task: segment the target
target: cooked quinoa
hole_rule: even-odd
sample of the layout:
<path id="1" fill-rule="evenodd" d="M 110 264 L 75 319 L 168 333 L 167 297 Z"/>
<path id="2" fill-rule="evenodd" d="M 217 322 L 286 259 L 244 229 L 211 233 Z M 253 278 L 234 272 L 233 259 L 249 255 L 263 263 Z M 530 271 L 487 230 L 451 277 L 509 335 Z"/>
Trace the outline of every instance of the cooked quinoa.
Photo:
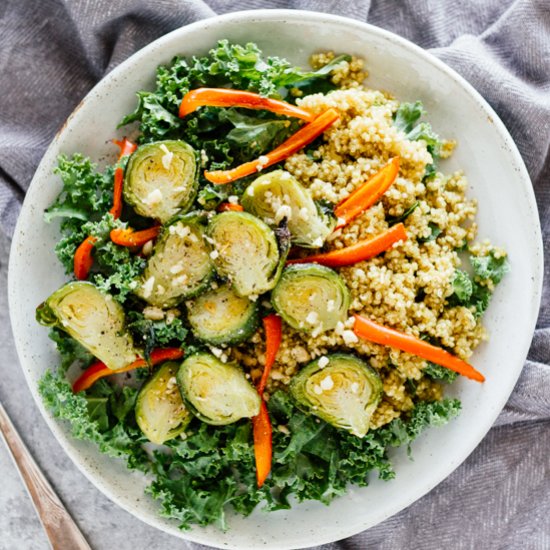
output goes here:
<path id="1" fill-rule="evenodd" d="M 338 110 L 341 119 L 325 132 L 322 144 L 314 152 L 300 152 L 286 159 L 285 168 L 309 189 L 314 199 L 338 203 L 396 156 L 400 157 L 399 177 L 379 202 L 342 229 L 335 232 L 324 247 L 325 251 L 336 250 L 353 244 L 359 240 L 377 235 L 388 229 L 388 218 L 401 216 L 418 201 L 418 205 L 404 221 L 409 239 L 377 257 L 339 270 L 351 293 L 350 315 L 360 313 L 380 323 L 416 336 L 433 338 L 462 359 L 467 360 L 475 348 L 489 336 L 473 309 L 461 306 L 449 307 L 447 300 L 453 293 L 453 276 L 462 262 L 458 250 L 467 246 L 471 254 L 482 256 L 492 253 L 498 258 L 506 253 L 487 242 L 473 243 L 477 230 L 475 221 L 477 202 L 466 196 L 468 181 L 462 172 L 445 175 L 439 172 L 428 182 L 423 181 L 427 166 L 433 162 L 425 140 L 411 141 L 393 123 L 393 116 L 400 104 L 387 93 L 363 87 L 365 76 L 362 60 L 354 58 L 343 64 L 332 79 L 341 89 L 327 94 L 314 94 L 297 100 L 297 104 L 317 114 L 331 107 Z M 288 383 L 300 368 L 312 360 L 326 354 L 351 348 L 377 370 L 383 382 L 383 397 L 371 420 L 371 428 L 380 427 L 413 407 L 413 397 L 429 401 L 442 399 L 442 385 L 423 375 L 427 361 L 404 352 L 358 339 L 353 332 L 353 317 L 347 322 L 316 336 L 286 327 L 276 364 L 273 368 L 268 392 Z M 253 381 L 260 379 L 265 359 L 263 334 L 259 331 L 248 343 L 229 350 L 228 356 L 246 367 Z M 332 53 L 315 55 L 311 63 L 314 68 L 324 65 L 334 57 Z M 442 157 L 449 156 L 456 144 L 448 140 L 443 146 Z M 429 241 L 433 225 L 441 228 L 441 235 Z M 492 289 L 492 283 L 489 279 L 481 282 Z"/>

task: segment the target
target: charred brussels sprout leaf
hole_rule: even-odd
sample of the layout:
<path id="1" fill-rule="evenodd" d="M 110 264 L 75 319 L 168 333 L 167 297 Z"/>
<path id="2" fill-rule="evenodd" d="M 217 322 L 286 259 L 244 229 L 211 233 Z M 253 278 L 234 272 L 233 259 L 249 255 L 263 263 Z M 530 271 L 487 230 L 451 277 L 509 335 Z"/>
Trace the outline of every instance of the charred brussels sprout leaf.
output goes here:
<path id="1" fill-rule="evenodd" d="M 296 329 L 316 334 L 335 328 L 338 322 L 343 322 L 346 318 L 350 300 L 349 292 L 343 280 L 336 272 L 329 268 L 315 264 L 291 265 L 284 270 L 281 278 L 272 293 L 271 301 L 274 308 L 289 325 Z"/>
<path id="2" fill-rule="evenodd" d="M 242 212 L 226 212 L 213 217 L 209 225 L 207 232 L 213 243 L 214 249 L 212 255 L 217 272 L 223 277 L 229 279 L 235 291 L 242 296 L 258 295 L 272 289 L 277 282 L 285 259 L 280 257 L 278 245 L 274 232 L 261 220 L 250 214 Z"/>
<path id="3" fill-rule="evenodd" d="M 66 284 L 55 292 L 43 303 L 37 308 L 36 317 L 39 323 L 46 326 L 55 326 L 67 333 L 111 369 L 117 370 L 134 361 L 141 352 L 134 345 L 133 340 L 126 327 L 124 310 L 120 304 L 115 301 L 111 295 L 102 293 L 91 283 L 78 281 Z"/>
<path id="4" fill-rule="evenodd" d="M 163 223 L 179 213 L 183 213 L 189 209 L 195 197 L 197 190 L 197 169 L 196 154 L 193 148 L 185 142 L 176 140 L 167 140 L 140 146 L 130 158 L 126 169 L 123 189 L 126 202 L 132 205 L 138 214 L 159 220 Z"/>
<path id="5" fill-rule="evenodd" d="M 179 367 L 176 362 L 169 362 L 162 365 L 142 387 L 137 397 L 135 413 L 137 423 L 144 434 L 152 443 L 161 444 L 183 432 L 191 420 L 192 416 L 183 403 L 175 378 Z"/>
<path id="6" fill-rule="evenodd" d="M 253 302 L 247 298 L 236 295 L 229 286 L 224 285 L 202 294 L 195 299 L 187 303 L 187 318 L 195 336 L 201 340 L 215 345 L 226 344 L 234 344 L 244 341 L 252 335 L 258 326 L 259 318 L 257 302 Z"/>
<path id="7" fill-rule="evenodd" d="M 376 371 L 357 357 L 345 354 L 335 354 L 320 358 L 311 363 L 296 375 L 292 380 L 290 390 L 293 397 L 304 410 L 324 420 L 335 427 L 346 430 L 359 437 L 364 437 L 368 431 L 371 417 L 380 400 L 382 391 L 382 384 Z"/>
<path id="8" fill-rule="evenodd" d="M 181 365 L 177 375 L 177 379 L 182 396 L 189 409 L 199 418 L 206 423 L 214 425 L 224 425 L 233 423 L 242 418 L 249 418 L 255 416 L 259 413 L 261 399 L 258 393 L 247 380 L 242 370 L 235 365 L 222 362 L 212 355 L 205 353 L 200 353 L 187 358 Z"/>
<path id="9" fill-rule="evenodd" d="M 210 250 L 203 237 L 203 229 L 197 218 L 176 220 L 166 227 L 155 246 L 152 254 L 148 261 L 136 291 L 137 295 L 152 305 L 162 307 L 171 307 L 185 299 L 193 296 L 205 289 L 214 274 L 214 269 L 210 257 Z"/>
<path id="10" fill-rule="evenodd" d="M 286 219 L 292 238 L 292 242 L 299 246 L 306 247 L 321 247 L 328 236 L 332 233 L 336 220 L 333 216 L 324 214 L 314 201 L 307 190 L 290 174 L 282 170 L 277 170 L 258 177 L 250 184 L 244 193 L 242 199 L 242 204 L 245 210 L 260 218 L 269 225 L 277 225 L 282 219 Z"/>

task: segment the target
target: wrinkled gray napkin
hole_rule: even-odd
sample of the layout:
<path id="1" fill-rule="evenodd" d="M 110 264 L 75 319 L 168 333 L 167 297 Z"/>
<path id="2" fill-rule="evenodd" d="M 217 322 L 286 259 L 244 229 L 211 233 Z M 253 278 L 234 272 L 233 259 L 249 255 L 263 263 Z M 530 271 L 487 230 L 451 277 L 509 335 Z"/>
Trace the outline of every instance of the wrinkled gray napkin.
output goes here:
<path id="1" fill-rule="evenodd" d="M 0 0 L 0 226 L 9 236 L 13 231 L 21 200 L 44 151 L 57 130 L 86 92 L 114 66 L 154 39 L 182 25 L 219 13 L 256 8 L 292 8 L 330 12 L 366 21 L 392 31 L 424 47 L 464 76 L 492 105 L 508 127 L 523 156 L 535 187 L 548 257 L 550 222 L 550 3 L 546 0 L 402 0 L 396 3 L 382 0 L 271 0 L 210 1 L 190 0 L 125 1 L 121 0 L 41 0 Z M 550 281 L 546 278 L 537 331 L 519 383 L 495 426 L 466 463 L 423 499 L 383 523 L 348 540 L 322 547 L 327 549 L 464 548 L 550 548 Z"/>

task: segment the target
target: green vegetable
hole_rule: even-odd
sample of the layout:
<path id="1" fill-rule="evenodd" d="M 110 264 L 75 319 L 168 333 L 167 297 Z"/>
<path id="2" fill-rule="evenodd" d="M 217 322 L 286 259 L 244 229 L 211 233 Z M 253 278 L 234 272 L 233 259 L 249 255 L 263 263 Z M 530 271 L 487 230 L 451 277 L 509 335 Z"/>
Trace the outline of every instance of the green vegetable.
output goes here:
<path id="1" fill-rule="evenodd" d="M 132 337 L 126 329 L 124 309 L 109 295 L 103 294 L 91 283 L 78 281 L 66 284 L 56 291 L 43 303 L 36 309 L 36 318 L 39 323 L 46 326 L 54 326 L 66 332 L 106 365 L 109 369 L 117 370 L 133 362 L 141 352 L 134 346 Z"/>
<path id="2" fill-rule="evenodd" d="M 94 385 L 93 392 L 89 390 L 87 398 L 80 394 L 74 394 L 70 384 L 60 375 L 47 370 L 39 383 L 39 390 L 45 405 L 55 417 L 69 422 L 72 435 L 77 439 L 94 442 L 101 452 L 113 457 L 124 457 L 129 468 L 145 471 L 149 470 L 149 460 L 142 444 L 146 441 L 136 424 L 133 411 L 138 390 L 128 387 L 123 388 L 111 386 L 106 381 L 99 381 Z"/>
<path id="3" fill-rule="evenodd" d="M 132 334 L 135 341 L 139 342 L 145 349 L 145 356 L 148 357 L 151 351 L 157 347 L 184 347 L 187 337 L 188 331 L 185 327 L 181 318 L 177 317 L 167 320 L 167 319 L 155 321 L 145 318 L 141 312 L 135 311 L 128 311 L 127 316 L 127 327 Z"/>
<path id="4" fill-rule="evenodd" d="M 196 155 L 194 149 L 184 141 L 167 140 L 140 146 L 131 156 L 125 172 L 123 192 L 125 201 L 134 207 L 137 213 L 143 216 L 156 219 L 164 223 L 177 214 L 186 212 L 191 206 L 197 191 L 197 168 Z"/>
<path id="5" fill-rule="evenodd" d="M 177 374 L 177 379 L 182 396 L 187 406 L 195 415 L 208 424 L 217 425 L 231 424 L 242 418 L 251 418 L 259 413 L 261 398 L 257 392 L 246 379 L 242 370 L 235 365 L 222 362 L 212 355 L 205 353 L 198 353 L 184 360 Z"/>
<path id="6" fill-rule="evenodd" d="M 469 301 L 472 295 L 473 290 L 473 286 L 472 281 L 467 273 L 461 270 L 456 269 L 452 284 L 456 297 L 461 303 L 465 303 Z"/>
<path id="7" fill-rule="evenodd" d="M 486 256 L 470 256 L 470 260 L 475 276 L 483 280 L 491 280 L 494 284 L 498 284 L 502 279 L 504 275 L 510 271 L 510 267 L 506 255 L 497 257 L 493 251 L 491 251 Z"/>
<path id="8" fill-rule="evenodd" d="M 109 168 L 103 174 L 96 171 L 96 165 L 92 163 L 90 159 L 75 153 L 70 159 L 64 155 L 59 156 L 58 165 L 54 172 L 60 176 L 63 184 L 63 189 L 55 201 L 46 211 L 44 216 L 46 223 L 58 217 L 82 221 L 96 220 L 104 214 L 111 206 L 112 201 L 114 168 Z"/>
<path id="9" fill-rule="evenodd" d="M 195 431 L 188 429 L 186 440 L 176 438 L 166 442 L 171 453 L 157 452 L 150 456 L 141 447 L 146 440 L 135 423 L 133 412 L 137 391 L 127 387 L 122 390 L 100 380 L 93 388 L 97 393 L 88 397 L 105 398 L 104 409 L 109 421 L 109 429 L 100 428 L 98 421 L 91 418 L 87 399 L 80 394 L 74 395 L 68 382 L 48 370 L 40 382 L 40 391 L 46 405 L 57 417 L 69 421 L 74 437 L 95 442 L 104 454 L 126 457 L 129 467 L 153 472 L 155 478 L 148 491 L 159 501 L 162 515 L 178 520 L 181 528 L 216 523 L 223 528 L 227 527 L 225 511 L 230 507 L 247 516 L 261 500 L 267 500 L 267 508 L 272 510 L 290 508 L 289 497 L 293 496 L 300 500 L 314 499 L 328 503 L 336 496 L 345 492 L 348 482 L 363 486 L 368 485 L 369 473 L 376 469 L 383 480 L 395 477 L 388 456 L 389 448 L 410 444 L 422 431 L 431 426 L 441 426 L 457 415 L 461 405 L 457 400 L 417 403 L 409 415 L 395 420 L 381 428 L 369 431 L 363 439 L 342 431 L 297 410 L 289 395 L 279 391 L 272 395 L 268 407 L 273 426 L 286 426 L 286 431 L 273 430 L 274 458 L 272 473 L 261 490 L 256 485 L 250 422 L 239 422 L 225 426 L 211 426 L 202 422 Z"/>
<path id="10" fill-rule="evenodd" d="M 144 434 L 152 443 L 161 444 L 170 439 L 176 437 L 184 431 L 191 420 L 192 416 L 183 403 L 175 378 L 179 367 L 179 363 L 167 362 L 162 365 L 142 387 L 137 398 L 135 411 L 137 423 Z"/>
<path id="11" fill-rule="evenodd" d="M 434 241 L 442 232 L 442 230 L 435 224 L 429 221 L 428 226 L 430 230 L 430 234 L 426 237 L 421 238 L 417 238 L 419 243 L 424 243 Z"/>
<path id="12" fill-rule="evenodd" d="M 167 139 L 183 139 L 198 150 L 204 151 L 204 158 L 208 159 L 203 167 L 211 170 L 224 169 L 257 158 L 261 153 L 274 148 L 296 131 L 297 122 L 265 112 L 204 107 L 184 119 L 178 118 L 178 108 L 184 95 L 191 89 L 202 87 L 229 87 L 257 92 L 263 95 L 277 98 L 286 96 L 289 89 L 297 89 L 304 93 L 313 93 L 336 88 L 330 81 L 332 71 L 344 61 L 349 61 L 350 56 L 339 56 L 330 63 L 316 71 L 303 71 L 283 59 L 275 57 L 265 57 L 255 44 L 237 45 L 222 39 L 206 56 L 189 58 L 175 57 L 169 65 L 158 67 L 155 92 L 138 92 L 138 105 L 135 111 L 122 120 L 121 125 L 136 121 L 140 123 L 140 142 L 145 143 Z"/>
<path id="13" fill-rule="evenodd" d="M 370 419 L 380 400 L 382 392 L 382 383 L 377 372 L 364 362 L 355 356 L 347 354 L 333 354 L 317 359 L 308 365 L 292 378 L 290 392 L 299 405 L 308 413 L 317 416 L 337 428 L 343 429 L 359 437 L 364 437 L 369 429 Z"/>
<path id="14" fill-rule="evenodd" d="M 422 122 L 418 123 L 418 121 L 425 113 L 421 102 L 417 101 L 414 103 L 402 103 L 394 115 L 394 125 L 405 133 L 407 139 L 413 141 L 422 140 L 426 142 L 427 150 L 432 156 L 434 162 L 439 158 L 443 143 L 437 134 L 433 130 L 430 124 L 426 122 Z M 430 176 L 436 171 L 433 164 L 426 167 L 427 172 L 426 177 Z"/>
<path id="15" fill-rule="evenodd" d="M 465 271 L 460 270 L 456 270 L 452 283 L 454 292 L 448 299 L 449 306 L 464 306 L 474 309 L 474 315 L 478 318 L 482 316 L 489 304 L 492 294 L 492 290 L 487 286 L 486 282 L 491 280 L 494 286 L 499 283 L 503 277 L 510 269 L 508 261 L 506 257 L 495 257 L 494 252 L 490 251 L 486 256 L 476 256 L 470 255 L 470 262 L 472 266 L 474 278 L 470 277 Z"/>
<path id="16" fill-rule="evenodd" d="M 257 178 L 248 186 L 243 195 L 241 202 L 245 210 L 260 218 L 269 225 L 277 225 L 282 219 L 286 218 L 292 241 L 296 246 L 320 248 L 332 232 L 336 223 L 335 217 L 323 213 L 313 200 L 307 190 L 290 174 L 282 170 L 275 170 Z"/>
<path id="17" fill-rule="evenodd" d="M 62 330 L 54 326 L 50 330 L 48 334 L 49 338 L 54 342 L 61 357 L 61 361 L 59 369 L 61 373 L 65 373 L 69 367 L 75 363 L 79 363 L 84 368 L 90 365 L 94 358 L 92 354 L 77 341 Z"/>
<path id="18" fill-rule="evenodd" d="M 387 217 L 388 225 L 392 226 L 398 223 L 400 223 L 406 220 L 416 209 L 419 205 L 419 201 L 415 201 L 411 206 L 404 211 L 402 215 L 394 217 Z"/>
<path id="19" fill-rule="evenodd" d="M 225 212 L 212 217 L 207 230 L 208 236 L 212 239 L 214 251 L 211 255 L 213 259 L 218 274 L 228 279 L 237 293 L 242 296 L 258 295 L 272 289 L 275 285 L 280 275 L 284 259 L 280 257 L 277 241 L 274 233 L 264 222 L 252 215 L 244 212 Z"/>
<path id="20" fill-rule="evenodd" d="M 195 336 L 201 340 L 215 345 L 226 344 L 234 344 L 247 340 L 256 330 L 259 323 L 259 309 L 257 303 L 235 294 L 227 284 L 202 294 L 192 301 L 187 302 L 187 318 Z"/>
<path id="21" fill-rule="evenodd" d="M 458 373 L 446 368 L 436 364 L 429 362 L 423 372 L 423 374 L 434 380 L 448 383 L 452 383 L 458 377 Z"/>
<path id="22" fill-rule="evenodd" d="M 315 264 L 299 264 L 290 266 L 285 269 L 279 282 L 272 292 L 271 300 L 274 308 L 289 325 L 296 329 L 317 334 L 335 328 L 338 322 L 345 321 L 350 302 L 350 293 L 342 279 L 333 269 Z"/>
<path id="23" fill-rule="evenodd" d="M 151 305 L 167 308 L 176 305 L 184 299 L 194 296 L 206 288 L 214 275 L 214 268 L 210 256 L 210 248 L 204 239 L 204 231 L 199 219 L 194 217 L 187 217 L 182 219 L 177 219 L 165 227 L 162 234 L 155 245 L 135 292 L 141 298 Z"/>

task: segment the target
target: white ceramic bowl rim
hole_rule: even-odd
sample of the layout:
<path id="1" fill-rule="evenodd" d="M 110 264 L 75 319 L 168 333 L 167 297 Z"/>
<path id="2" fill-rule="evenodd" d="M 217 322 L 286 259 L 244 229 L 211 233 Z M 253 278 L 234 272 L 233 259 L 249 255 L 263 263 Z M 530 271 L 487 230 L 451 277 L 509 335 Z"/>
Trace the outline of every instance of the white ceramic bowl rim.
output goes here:
<path id="1" fill-rule="evenodd" d="M 303 20 L 319 24 L 339 24 L 375 36 L 381 37 L 411 51 L 467 92 L 480 106 L 496 127 L 518 171 L 517 177 L 526 186 L 525 195 L 527 206 L 533 213 L 537 212 L 535 199 L 524 164 L 516 147 L 503 124 L 493 110 L 469 83 L 443 63 L 417 46 L 389 32 L 365 23 L 338 16 L 299 10 L 254 10 L 232 13 L 200 21 L 174 31 L 152 43 L 160 46 L 171 43 L 180 36 L 237 21 L 243 24 L 251 24 L 257 21 L 267 21 L 278 22 Z M 406 498 L 389 504 L 372 513 L 367 519 L 358 518 L 335 528 L 328 537 L 325 532 L 316 537 L 312 532 L 285 534 L 284 544 L 279 546 L 271 542 L 264 547 L 300 547 L 326 543 L 352 535 L 383 520 L 404 508 L 433 488 L 462 463 L 488 431 L 507 400 L 520 373 L 521 365 L 514 379 L 510 379 L 495 402 L 492 411 L 479 419 L 475 434 L 462 449 L 461 455 L 454 457 L 444 468 L 435 467 L 429 479 L 416 492 L 408 494 Z M 133 505 L 122 499 L 115 488 L 97 477 L 89 466 L 69 443 L 67 434 L 45 408 L 39 395 L 23 338 L 14 330 L 16 346 L 29 387 L 38 406 L 52 431 L 62 446 L 82 472 L 109 498 L 134 515 L 154 526 L 192 541 L 228 548 L 245 548 L 246 544 L 224 539 L 222 534 L 217 538 L 199 529 L 180 533 L 169 527 L 163 519 L 155 520 L 141 512 L 139 505 Z M 540 230 L 537 217 L 532 223 L 535 251 L 538 255 L 539 263 L 533 274 L 532 296 L 533 312 L 529 324 L 523 328 L 527 336 L 521 340 L 518 355 L 526 356 L 535 322 L 541 294 L 542 278 L 542 254 Z M 13 251 L 24 245 L 24 229 L 21 216 L 14 237 L 10 262 L 9 299 L 12 323 L 17 316 L 18 300 L 17 279 L 14 275 L 17 261 Z M 135 54 L 112 71 L 83 99 L 83 105 L 95 91 L 123 76 L 126 70 L 148 54 L 149 46 Z M 71 124 L 77 111 L 74 112 L 50 146 L 43 159 L 42 164 L 57 151 L 59 139 Z M 39 169 L 31 185 L 31 190 L 39 186 Z M 25 203 L 24 209 L 30 207 Z"/>

